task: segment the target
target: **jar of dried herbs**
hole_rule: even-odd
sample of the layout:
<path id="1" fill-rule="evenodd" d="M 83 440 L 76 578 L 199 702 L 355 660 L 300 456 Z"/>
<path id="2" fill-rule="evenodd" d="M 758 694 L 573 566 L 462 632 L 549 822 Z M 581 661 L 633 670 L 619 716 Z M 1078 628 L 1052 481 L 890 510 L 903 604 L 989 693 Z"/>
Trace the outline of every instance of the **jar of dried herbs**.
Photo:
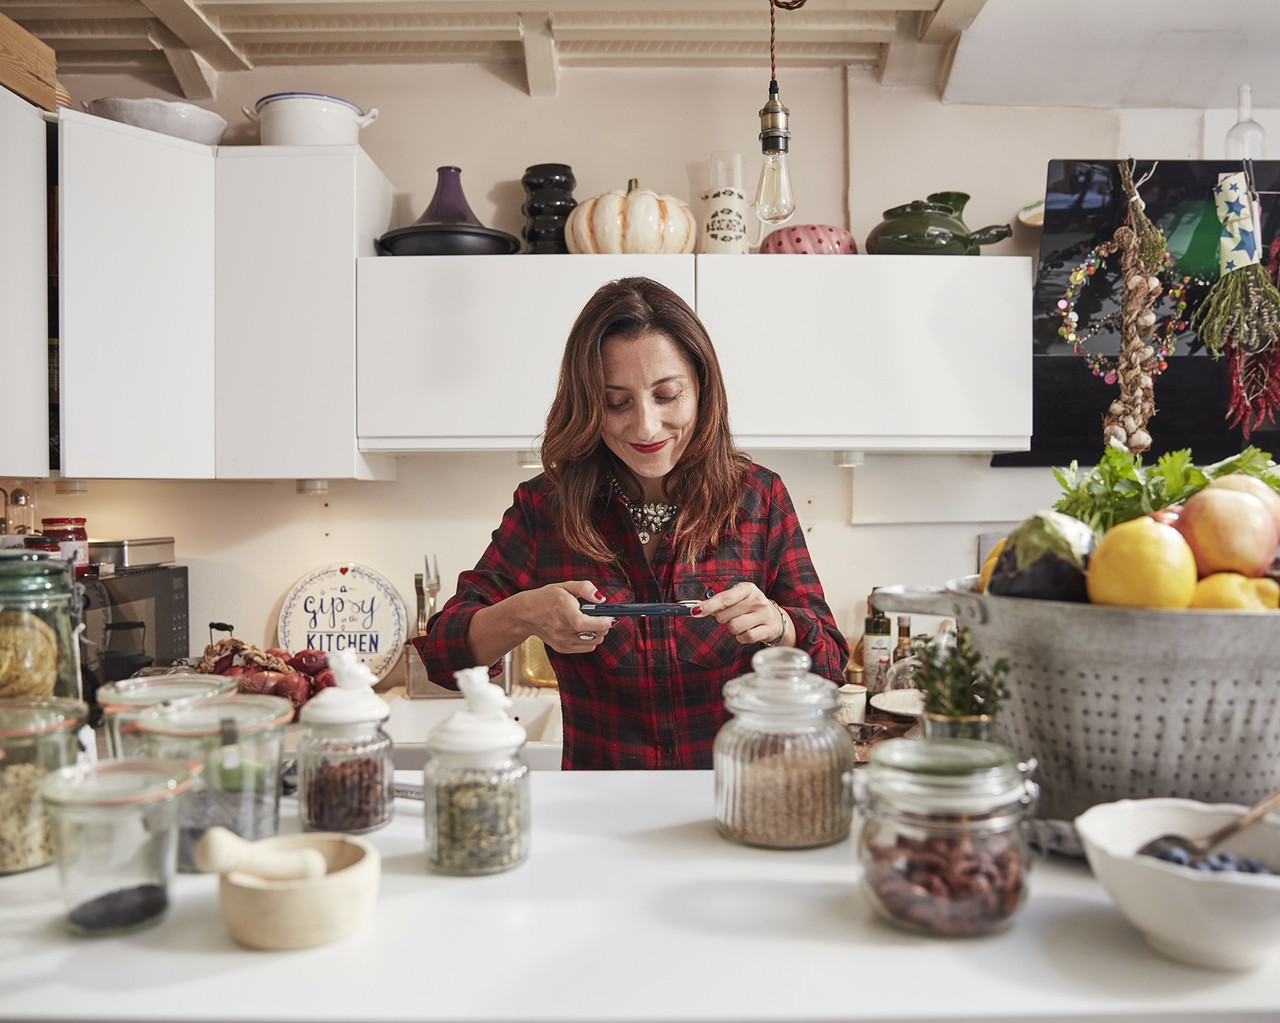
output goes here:
<path id="1" fill-rule="evenodd" d="M 300 816 L 305 830 L 332 831 L 358 834 L 378 829 L 392 820 L 394 768 L 391 739 L 381 727 L 391 707 L 369 688 L 348 688 L 338 686 L 322 689 L 301 708 L 300 717 L 307 729 L 298 746 Z"/>
<path id="2" fill-rule="evenodd" d="M 527 738 L 525 730 L 507 713 L 512 701 L 488 680 L 484 667 L 455 672 L 467 705 L 428 735 L 423 790 L 428 867 L 440 873 L 455 875 L 481 875 L 499 872 L 521 864 L 528 856 L 530 819 L 529 770 L 519 750 Z"/>
<path id="3" fill-rule="evenodd" d="M 811 659 L 802 649 L 778 647 L 761 650 L 752 657 L 753 673 L 732 680 L 723 687 L 726 707 L 734 716 L 718 731 L 713 748 L 717 829 L 723 837 L 748 845 L 779 849 L 808 848 L 832 844 L 849 836 L 852 814 L 848 779 L 855 763 L 855 751 L 847 730 L 834 719 L 839 703 L 836 683 L 810 673 Z"/>

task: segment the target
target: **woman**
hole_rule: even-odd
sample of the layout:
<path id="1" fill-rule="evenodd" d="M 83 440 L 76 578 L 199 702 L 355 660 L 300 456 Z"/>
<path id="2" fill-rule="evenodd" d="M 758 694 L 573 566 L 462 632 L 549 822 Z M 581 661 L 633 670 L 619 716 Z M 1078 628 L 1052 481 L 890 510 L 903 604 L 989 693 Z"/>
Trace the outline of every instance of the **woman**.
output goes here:
<path id="1" fill-rule="evenodd" d="M 778 475 L 751 462 L 731 441 L 724 384 L 710 337 L 692 309 L 670 289 L 643 277 L 607 283 L 588 301 L 570 332 L 541 447 L 545 472 L 520 486 L 476 569 L 460 574 L 457 592 L 433 619 L 427 636 L 414 640 L 432 679 L 451 685 L 455 669 L 496 662 L 531 635 L 542 638 L 558 680 L 564 721 L 564 768 L 710 768 L 714 736 L 726 718 L 720 690 L 727 680 L 750 671 L 750 657 L 763 646 L 798 646 L 811 655 L 816 673 L 840 682 L 849 651 L 827 605 L 789 495 Z M 693 601 L 688 617 L 599 618 L 582 613 L 581 602 L 668 602 Z"/>

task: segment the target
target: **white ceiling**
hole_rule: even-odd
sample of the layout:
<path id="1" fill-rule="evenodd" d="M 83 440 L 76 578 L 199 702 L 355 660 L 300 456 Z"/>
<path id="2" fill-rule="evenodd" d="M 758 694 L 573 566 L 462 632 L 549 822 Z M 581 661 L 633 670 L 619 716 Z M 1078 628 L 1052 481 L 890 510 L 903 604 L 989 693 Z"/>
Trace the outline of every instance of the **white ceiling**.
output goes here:
<path id="1" fill-rule="evenodd" d="M 266 66 L 475 63 L 523 64 L 531 95 L 555 95 L 562 67 L 767 67 L 769 59 L 769 0 L 0 0 L 0 11 L 55 49 L 59 75 L 132 75 L 195 100 L 215 96 L 221 74 Z M 1257 107 L 1280 108 L 1280 4 L 1275 0 L 1061 0 L 810 0 L 800 11 L 776 11 L 778 67 L 870 67 L 883 85 L 932 84 L 946 102 L 1000 105 L 1205 108 L 1234 106 L 1237 84 L 1250 83 Z"/>

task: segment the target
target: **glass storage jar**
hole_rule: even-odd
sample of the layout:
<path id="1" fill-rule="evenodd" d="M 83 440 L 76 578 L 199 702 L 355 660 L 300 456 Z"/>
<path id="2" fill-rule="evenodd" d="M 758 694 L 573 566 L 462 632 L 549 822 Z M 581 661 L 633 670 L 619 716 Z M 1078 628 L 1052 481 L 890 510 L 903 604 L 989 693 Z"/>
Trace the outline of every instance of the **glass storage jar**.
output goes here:
<path id="1" fill-rule="evenodd" d="M 42 518 L 42 532 L 44 536 L 57 538 L 61 556 L 73 565 L 75 576 L 86 575 L 89 565 L 88 537 L 86 527 L 86 519 L 82 517 Z"/>
<path id="2" fill-rule="evenodd" d="M 519 866 L 528 857 L 530 816 L 529 769 L 519 750 L 527 738 L 525 730 L 506 713 L 512 701 L 489 681 L 484 667 L 455 672 L 467 701 L 466 708 L 454 714 L 429 734 L 426 741 L 428 757 L 424 767 L 423 792 L 428 867 L 440 873 L 455 875 L 485 875 Z"/>
<path id="3" fill-rule="evenodd" d="M 174 873 L 177 843 L 178 808 L 199 766 L 181 761 L 140 759 L 65 767 L 47 777 L 42 784 L 42 799 L 50 817 L 63 896 L 71 930 L 84 935 L 108 935 L 136 930 L 158 922 L 168 908 L 168 885 Z"/>
<path id="4" fill-rule="evenodd" d="M 196 872 L 193 848 L 207 829 L 217 824 L 250 841 L 276 835 L 278 828 L 284 726 L 291 721 L 295 710 L 289 700 L 271 695 L 237 694 L 211 699 L 189 700 L 147 708 L 136 716 L 147 757 L 190 761 L 202 765 L 199 778 L 180 808 L 178 866 L 182 872 Z"/>
<path id="5" fill-rule="evenodd" d="M 964 739 L 891 739 L 873 748 L 868 766 L 857 775 L 856 796 L 862 819 L 857 845 L 864 891 L 879 914 L 907 930 L 932 935 L 971 935 L 987 933 L 1006 926 L 1025 898 L 1030 864 L 1025 824 L 1034 807 L 1038 788 L 1029 778 L 1030 768 L 1017 762 L 1012 751 L 994 743 Z"/>
<path id="6" fill-rule="evenodd" d="M 233 677 L 182 672 L 178 673 L 132 677 L 104 684 L 96 689 L 95 698 L 101 709 L 109 756 L 115 758 L 137 757 L 145 754 L 145 744 L 138 730 L 137 717 L 142 710 L 160 704 L 172 704 L 178 701 L 230 695 L 237 691 L 237 681 Z"/>
<path id="7" fill-rule="evenodd" d="M 78 735 L 88 716 L 88 706 L 81 701 L 61 698 L 0 701 L 0 874 L 9 874 L 44 866 L 53 859 L 52 839 L 48 819 L 41 802 L 40 787 L 44 778 L 52 772 L 76 762 L 80 751 Z"/>
<path id="8" fill-rule="evenodd" d="M 358 692 L 331 687 L 323 689 L 303 706 L 300 716 L 307 729 L 297 748 L 299 779 L 298 797 L 301 821 L 305 830 L 330 831 L 357 834 L 372 831 L 389 823 L 392 818 L 394 770 L 391 739 L 381 727 L 391 708 L 372 691 Z"/>
<path id="9" fill-rule="evenodd" d="M 7 549 L 0 551 L 0 699 L 52 697 L 79 699 L 81 695 L 79 653 L 73 629 L 72 607 L 74 583 L 70 564 L 59 557 L 36 551 Z"/>
<path id="10" fill-rule="evenodd" d="M 752 658 L 753 673 L 732 680 L 724 686 L 724 701 L 733 716 L 718 732 L 713 747 L 717 829 L 722 836 L 744 844 L 781 849 L 818 847 L 836 842 L 848 836 L 852 815 L 847 778 L 855 763 L 855 750 L 847 730 L 834 719 L 839 703 L 837 684 L 810 672 L 811 658 L 801 649 L 780 647 L 760 650 Z"/>

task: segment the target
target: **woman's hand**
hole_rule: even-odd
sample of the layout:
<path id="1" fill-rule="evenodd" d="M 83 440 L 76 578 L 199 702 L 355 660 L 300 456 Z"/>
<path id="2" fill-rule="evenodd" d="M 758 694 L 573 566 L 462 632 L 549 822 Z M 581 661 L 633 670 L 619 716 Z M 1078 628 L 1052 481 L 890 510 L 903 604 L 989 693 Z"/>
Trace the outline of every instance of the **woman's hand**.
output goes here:
<path id="1" fill-rule="evenodd" d="M 794 645 L 795 629 L 790 617 L 762 592 L 755 583 L 741 582 L 699 603 L 701 613 L 712 617 L 719 623 L 727 627 L 738 643 L 744 645 L 755 643 L 785 646 Z"/>
<path id="2" fill-rule="evenodd" d="M 591 581 L 571 581 L 549 585 L 521 594 L 522 612 L 530 628 L 530 634 L 537 636 L 548 646 L 558 652 L 567 654 L 582 653 L 594 650 L 612 625 L 612 619 L 584 615 L 579 609 L 580 601 L 601 602 L 606 597 Z"/>

